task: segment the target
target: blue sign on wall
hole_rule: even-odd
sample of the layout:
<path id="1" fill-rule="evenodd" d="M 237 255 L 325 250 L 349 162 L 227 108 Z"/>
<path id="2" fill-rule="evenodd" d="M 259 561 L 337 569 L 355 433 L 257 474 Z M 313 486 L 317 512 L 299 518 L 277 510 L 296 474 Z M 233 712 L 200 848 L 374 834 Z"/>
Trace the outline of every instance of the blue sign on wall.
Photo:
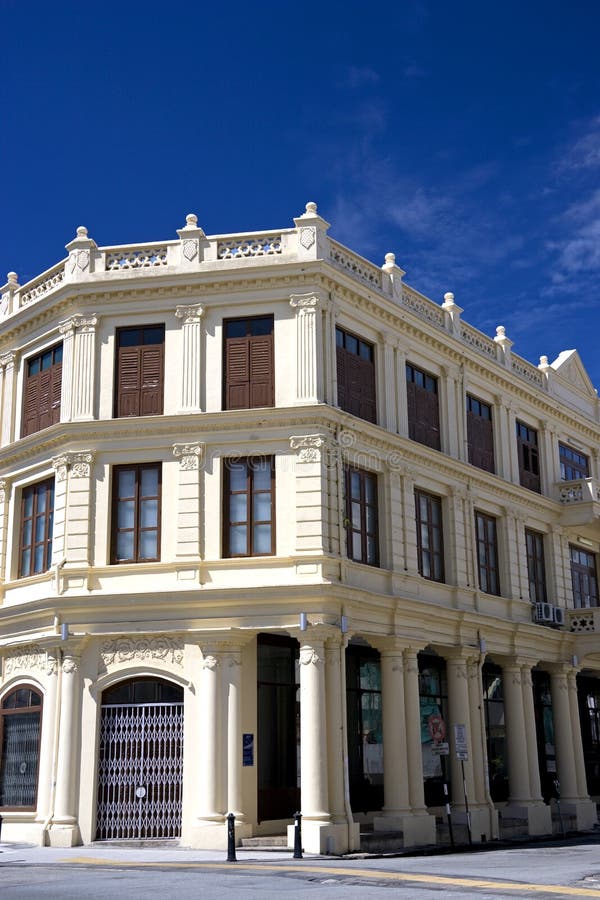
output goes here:
<path id="1" fill-rule="evenodd" d="M 254 766 L 254 733 L 243 733 L 243 766 Z"/>

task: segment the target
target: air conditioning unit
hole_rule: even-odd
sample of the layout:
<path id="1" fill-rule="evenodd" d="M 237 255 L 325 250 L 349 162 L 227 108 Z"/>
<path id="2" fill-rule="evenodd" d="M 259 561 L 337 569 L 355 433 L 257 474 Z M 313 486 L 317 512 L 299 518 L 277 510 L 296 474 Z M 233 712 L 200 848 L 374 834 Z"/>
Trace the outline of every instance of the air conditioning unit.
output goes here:
<path id="1" fill-rule="evenodd" d="M 565 610 L 561 607 L 555 606 L 553 607 L 554 619 L 554 624 L 558 626 L 563 626 L 565 623 Z"/>
<path id="2" fill-rule="evenodd" d="M 540 623 L 553 624 L 555 620 L 554 617 L 554 607 L 549 603 L 536 603 L 535 610 L 535 618 L 536 622 Z"/>

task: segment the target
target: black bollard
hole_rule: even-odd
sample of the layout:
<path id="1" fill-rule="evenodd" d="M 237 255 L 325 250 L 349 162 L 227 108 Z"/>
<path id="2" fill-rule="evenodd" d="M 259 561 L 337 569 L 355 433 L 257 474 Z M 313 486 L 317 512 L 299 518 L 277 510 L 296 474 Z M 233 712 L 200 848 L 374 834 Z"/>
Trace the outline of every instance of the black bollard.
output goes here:
<path id="1" fill-rule="evenodd" d="M 297 811 L 294 815 L 295 822 L 294 839 L 294 848 L 293 859 L 303 859 L 302 847 L 301 826 L 301 819 L 302 817 L 301 812 Z"/>
<path id="2" fill-rule="evenodd" d="M 1 815 L 0 816 L 0 839 L 1 837 L 2 825 L 3 819 Z"/>
<path id="3" fill-rule="evenodd" d="M 235 844 L 235 816 L 232 812 L 227 815 L 227 862 L 237 862 Z"/>

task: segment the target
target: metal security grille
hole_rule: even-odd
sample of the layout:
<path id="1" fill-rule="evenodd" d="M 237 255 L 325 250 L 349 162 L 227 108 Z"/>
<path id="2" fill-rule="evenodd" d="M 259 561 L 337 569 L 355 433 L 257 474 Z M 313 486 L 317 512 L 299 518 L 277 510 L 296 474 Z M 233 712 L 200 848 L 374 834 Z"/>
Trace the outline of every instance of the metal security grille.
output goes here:
<path id="1" fill-rule="evenodd" d="M 40 723 L 40 713 L 18 713 L 4 716 L 0 774 L 0 807 L 35 807 L 39 753 Z"/>
<path id="2" fill-rule="evenodd" d="M 110 840 L 172 838 L 180 836 L 183 754 L 183 703 L 110 704 L 101 708 L 97 827 L 97 840 Z"/>

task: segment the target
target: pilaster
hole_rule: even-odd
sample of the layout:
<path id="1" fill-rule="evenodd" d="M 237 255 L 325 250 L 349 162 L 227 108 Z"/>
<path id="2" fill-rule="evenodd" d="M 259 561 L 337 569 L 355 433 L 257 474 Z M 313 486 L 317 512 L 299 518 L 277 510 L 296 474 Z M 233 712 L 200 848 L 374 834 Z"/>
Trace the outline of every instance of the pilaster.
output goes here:
<path id="1" fill-rule="evenodd" d="M 10 578 L 10 571 L 8 567 L 7 552 L 8 517 L 12 487 L 9 481 L 5 479 L 0 479 L 0 584 Z"/>
<path id="2" fill-rule="evenodd" d="M 329 436 L 322 434 L 290 436 L 290 449 L 296 453 L 295 463 L 296 481 L 296 551 L 300 553 L 313 554 L 320 554 L 327 552 L 329 523 L 324 515 L 326 496 L 325 454 Z"/>
<path id="3" fill-rule="evenodd" d="M 190 306 L 177 306 L 175 316 L 182 320 L 182 356 L 180 370 L 181 379 L 180 384 L 180 411 L 186 413 L 201 412 L 202 360 L 202 333 L 201 322 L 206 310 L 202 303 Z"/>
<path id="4" fill-rule="evenodd" d="M 192 444 L 173 444 L 173 454 L 179 461 L 179 472 L 178 482 L 179 492 L 177 510 L 176 537 L 176 558 L 198 561 L 202 554 L 202 524 L 203 520 L 202 509 L 202 498 L 200 486 L 201 472 L 203 466 L 205 446 L 202 442 Z"/>
<path id="5" fill-rule="evenodd" d="M 1 445 L 6 446 L 14 440 L 16 426 L 15 423 L 15 367 L 18 359 L 18 355 L 16 351 L 10 351 L 0 356 L 0 363 L 2 378 L 2 385 L 1 430 Z"/>
<path id="6" fill-rule="evenodd" d="M 321 403 L 324 399 L 324 366 L 325 350 L 323 320 L 324 299 L 320 294 L 314 292 L 307 294 L 293 294 L 290 298 L 290 306 L 296 310 L 296 361 L 297 365 L 296 386 L 296 402 L 300 404 Z"/>
<path id="7" fill-rule="evenodd" d="M 400 386 L 397 382 L 396 376 L 395 353 L 395 341 L 385 332 L 381 337 L 383 345 L 383 391 L 379 393 L 382 398 L 379 404 L 384 406 L 380 411 L 380 417 L 388 431 L 397 433 L 397 415 L 398 411 L 396 393 Z"/>
<path id="8" fill-rule="evenodd" d="M 92 467 L 95 455 L 90 449 L 81 451 L 65 453 L 53 458 L 52 463 L 55 470 L 55 501 L 52 564 L 56 565 L 63 562 L 69 565 L 89 565 L 92 561 L 91 521 L 92 493 Z"/>
<path id="9" fill-rule="evenodd" d="M 396 378 L 397 390 L 396 394 L 397 400 L 397 431 L 402 437 L 409 438 L 408 415 L 408 402 L 406 382 L 406 372 L 407 348 L 401 343 L 396 344 Z"/>

